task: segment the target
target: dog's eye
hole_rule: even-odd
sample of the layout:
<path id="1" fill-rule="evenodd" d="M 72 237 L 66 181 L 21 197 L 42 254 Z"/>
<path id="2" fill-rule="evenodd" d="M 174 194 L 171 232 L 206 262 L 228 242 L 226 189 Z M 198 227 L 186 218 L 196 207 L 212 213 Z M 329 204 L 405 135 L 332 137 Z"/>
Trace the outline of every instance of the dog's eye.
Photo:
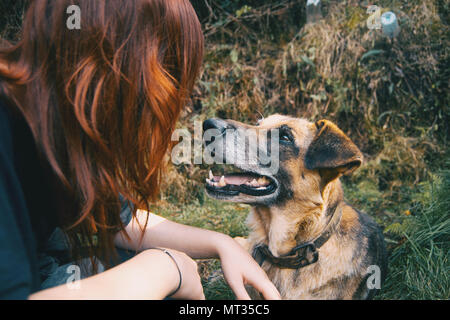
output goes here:
<path id="1" fill-rule="evenodd" d="M 291 135 L 289 135 L 285 133 L 280 133 L 280 137 L 279 140 L 283 142 L 292 142 L 292 140 L 290 136 Z"/>
<path id="2" fill-rule="evenodd" d="M 291 130 L 288 126 L 284 125 L 279 128 L 279 139 L 280 143 L 291 144 L 295 141 L 294 140 Z"/>

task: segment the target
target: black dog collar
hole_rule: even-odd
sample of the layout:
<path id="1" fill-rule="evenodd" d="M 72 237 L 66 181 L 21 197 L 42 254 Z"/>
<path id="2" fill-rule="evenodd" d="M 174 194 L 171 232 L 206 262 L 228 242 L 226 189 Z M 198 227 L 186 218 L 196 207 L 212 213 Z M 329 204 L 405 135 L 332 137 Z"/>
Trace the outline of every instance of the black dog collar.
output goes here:
<path id="1" fill-rule="evenodd" d="M 331 216 L 330 220 L 321 235 L 314 240 L 298 245 L 291 250 L 288 254 L 278 257 L 274 256 L 266 244 L 261 244 L 254 247 L 252 255 L 253 257 L 259 264 L 261 266 L 263 262 L 267 260 L 272 264 L 280 268 L 289 269 L 299 269 L 314 263 L 318 261 L 319 255 L 318 249 L 325 243 L 326 243 L 334 232 L 339 224 L 342 216 L 342 207 L 337 204 L 327 210 Z"/>

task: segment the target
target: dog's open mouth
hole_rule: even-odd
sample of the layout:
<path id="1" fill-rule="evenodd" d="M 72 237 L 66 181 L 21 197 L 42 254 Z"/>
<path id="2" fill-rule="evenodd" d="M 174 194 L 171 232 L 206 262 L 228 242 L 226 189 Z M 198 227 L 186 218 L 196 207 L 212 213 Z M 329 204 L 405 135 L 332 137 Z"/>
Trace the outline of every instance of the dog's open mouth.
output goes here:
<path id="1" fill-rule="evenodd" d="M 275 192 L 277 185 L 273 178 L 250 172 L 243 172 L 227 174 L 220 176 L 214 175 L 210 169 L 209 174 L 209 178 L 206 179 L 206 188 L 210 193 L 223 196 L 236 196 L 240 194 L 244 194 L 252 196 L 264 196 Z"/>

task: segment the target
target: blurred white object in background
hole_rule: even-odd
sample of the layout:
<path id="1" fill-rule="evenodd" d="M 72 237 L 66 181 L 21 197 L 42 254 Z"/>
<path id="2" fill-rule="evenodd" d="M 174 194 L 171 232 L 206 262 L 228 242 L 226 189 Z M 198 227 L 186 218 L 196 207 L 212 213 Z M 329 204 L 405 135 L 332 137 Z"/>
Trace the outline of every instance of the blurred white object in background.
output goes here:
<path id="1" fill-rule="evenodd" d="M 307 23 L 313 23 L 321 19 L 322 17 L 321 7 L 321 3 L 320 0 L 308 0 L 306 6 Z"/>
<path id="2" fill-rule="evenodd" d="M 383 34 L 387 36 L 392 38 L 396 36 L 397 36 L 400 31 L 400 27 L 399 27 L 396 15 L 392 12 L 389 11 L 384 13 L 381 16 L 381 20 L 382 30 Z"/>

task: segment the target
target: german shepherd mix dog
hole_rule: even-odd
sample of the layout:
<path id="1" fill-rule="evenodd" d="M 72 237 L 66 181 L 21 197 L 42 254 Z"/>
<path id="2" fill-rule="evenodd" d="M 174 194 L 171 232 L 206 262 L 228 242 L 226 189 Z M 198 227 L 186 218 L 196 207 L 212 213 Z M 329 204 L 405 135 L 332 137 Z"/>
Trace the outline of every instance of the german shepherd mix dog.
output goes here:
<path id="1" fill-rule="evenodd" d="M 378 270 L 378 285 L 384 280 L 387 270 L 386 251 L 383 236 L 377 224 L 367 215 L 355 209 L 345 202 L 339 177 L 353 171 L 361 165 L 363 157 L 356 145 L 332 122 L 323 120 L 312 123 L 302 119 L 274 115 L 260 121 L 255 127 L 231 120 L 207 119 L 203 125 L 204 130 L 214 129 L 224 141 L 221 151 L 225 161 L 231 158 L 235 159 L 235 165 L 241 172 L 217 176 L 211 173 L 206 185 L 208 195 L 217 199 L 249 204 L 253 207 L 247 221 L 251 231 L 248 239 L 236 238 L 253 256 L 262 267 L 280 292 L 283 299 L 370 299 L 380 287 L 369 283 L 374 274 L 369 270 Z M 277 172 L 272 172 L 259 161 L 238 161 L 246 147 L 261 149 L 259 145 L 250 145 L 241 133 L 249 129 L 253 129 L 258 137 L 264 133 L 268 142 L 275 137 L 266 137 L 269 130 L 277 129 L 279 142 L 279 166 Z M 252 298 L 261 298 L 257 292 L 249 288 Z M 205 146 L 211 150 L 212 141 L 205 140 Z"/>

